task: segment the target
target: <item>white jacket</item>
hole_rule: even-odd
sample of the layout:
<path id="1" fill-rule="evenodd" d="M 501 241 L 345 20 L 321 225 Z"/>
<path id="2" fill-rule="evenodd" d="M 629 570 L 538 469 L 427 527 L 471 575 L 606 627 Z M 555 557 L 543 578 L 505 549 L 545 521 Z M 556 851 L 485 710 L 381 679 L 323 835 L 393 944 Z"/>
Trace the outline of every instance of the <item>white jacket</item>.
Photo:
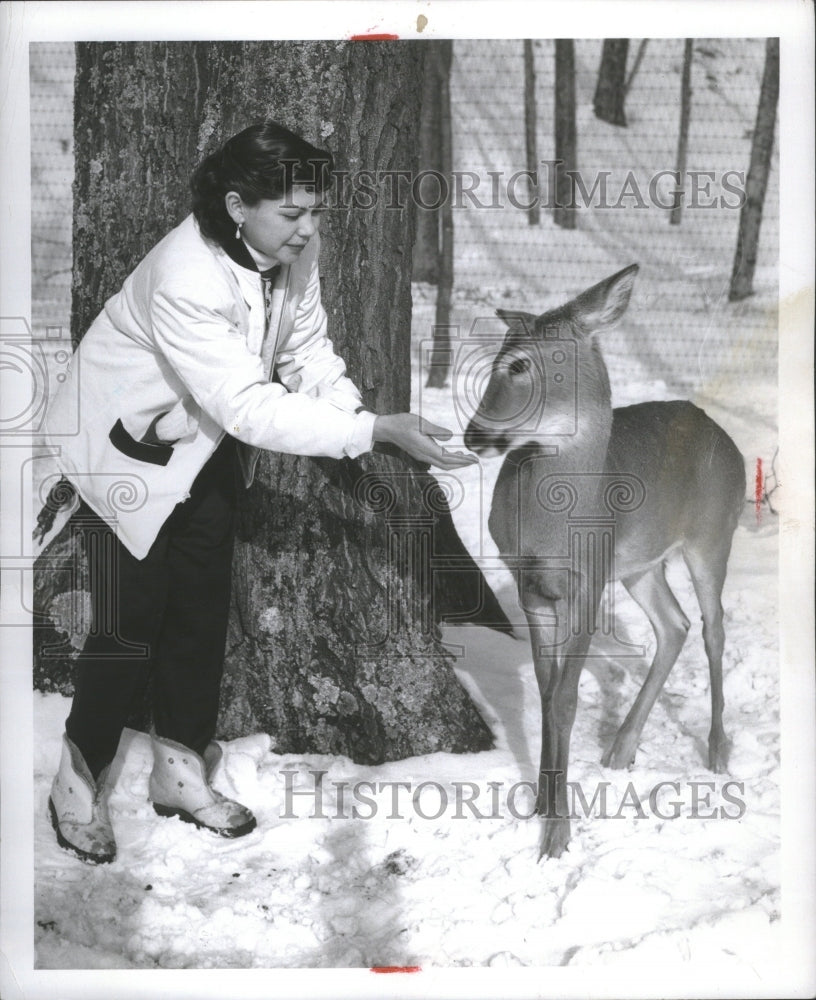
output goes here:
<path id="1" fill-rule="evenodd" d="M 375 414 L 360 410 L 360 395 L 327 337 L 317 266 L 319 243 L 314 235 L 293 265 L 282 265 L 274 282 L 268 335 L 261 276 L 239 264 L 202 237 L 191 215 L 149 252 L 103 309 L 82 340 L 46 417 L 46 436 L 60 470 L 90 507 L 117 530 L 120 539 L 137 558 L 144 558 L 173 507 L 187 497 L 193 481 L 226 432 L 241 441 L 241 462 L 247 486 L 251 481 L 259 449 L 314 456 L 353 457 L 371 448 Z"/>

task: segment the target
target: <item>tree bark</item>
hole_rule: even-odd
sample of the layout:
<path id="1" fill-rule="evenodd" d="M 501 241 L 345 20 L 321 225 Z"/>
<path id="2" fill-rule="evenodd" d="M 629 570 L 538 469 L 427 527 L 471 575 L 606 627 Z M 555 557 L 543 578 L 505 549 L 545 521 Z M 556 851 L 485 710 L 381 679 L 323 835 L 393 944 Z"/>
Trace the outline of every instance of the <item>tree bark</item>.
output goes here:
<path id="1" fill-rule="evenodd" d="M 625 127 L 627 123 L 624 106 L 626 93 L 626 69 L 629 39 L 604 39 L 601 60 L 594 98 L 594 112 L 597 118 L 612 124 Z"/>
<path id="2" fill-rule="evenodd" d="M 448 41 L 431 41 L 426 43 L 426 52 L 423 67 L 420 112 L 419 147 L 419 171 L 441 174 L 443 170 L 441 141 L 442 129 L 441 121 L 442 109 L 441 81 L 446 71 L 444 63 L 447 57 L 449 71 L 452 43 Z M 440 209 L 418 205 L 416 217 L 416 234 L 413 259 L 413 280 L 437 285 L 440 268 Z"/>
<path id="3" fill-rule="evenodd" d="M 571 229 L 576 227 L 576 208 L 574 194 L 574 182 L 572 172 L 577 170 L 577 146 L 574 41 L 570 39 L 561 39 L 555 41 L 555 201 L 553 211 L 553 221 L 564 228 Z"/>
<path id="4" fill-rule="evenodd" d="M 452 42 L 446 41 L 437 43 L 440 47 L 436 60 L 436 73 L 439 89 L 439 153 L 440 172 L 447 182 L 448 197 L 444 199 L 438 210 L 440 243 L 438 257 L 439 267 L 434 329 L 433 334 L 434 346 L 429 363 L 429 370 L 426 385 L 430 388 L 443 388 L 449 375 L 451 359 L 451 306 L 454 275 L 454 230 L 452 205 L 453 195 L 453 155 L 450 77 L 452 58 Z"/>
<path id="5" fill-rule="evenodd" d="M 528 225 L 540 225 L 540 202 L 538 196 L 537 172 L 538 168 L 535 59 L 533 43 L 529 38 L 523 42 L 524 66 L 524 109 L 525 131 L 526 162 L 531 178 L 531 193 L 534 197 L 528 210 Z"/>
<path id="6" fill-rule="evenodd" d="M 774 139 L 779 87 L 779 38 L 768 38 L 766 42 L 766 54 L 746 185 L 746 200 L 741 210 L 738 235 L 729 293 L 729 301 L 738 301 L 753 294 L 753 282 L 764 202 L 770 170 Z"/>
<path id="7" fill-rule="evenodd" d="M 233 603 L 218 735 L 229 738 L 258 729 L 271 733 L 278 751 L 343 753 L 365 763 L 440 750 L 476 750 L 492 746 L 492 735 L 453 673 L 450 656 L 439 640 L 435 623 L 449 616 L 510 628 L 501 609 L 455 533 L 443 489 L 458 499 L 456 476 L 435 478 L 403 457 L 381 453 L 339 462 L 263 453 L 253 487 L 243 497 L 233 575 Z M 338 171 L 415 169 L 422 46 L 406 43 L 81 43 L 77 49 L 73 336 L 77 342 L 105 301 L 149 249 L 188 212 L 187 178 L 199 158 L 250 122 L 269 116 L 333 151 Z M 389 210 L 384 191 L 373 208 L 331 211 L 323 230 L 322 277 L 330 334 L 370 409 L 382 413 L 410 408 L 410 289 L 413 206 Z M 52 606 L 59 596 L 45 586 L 42 571 L 36 589 Z"/>

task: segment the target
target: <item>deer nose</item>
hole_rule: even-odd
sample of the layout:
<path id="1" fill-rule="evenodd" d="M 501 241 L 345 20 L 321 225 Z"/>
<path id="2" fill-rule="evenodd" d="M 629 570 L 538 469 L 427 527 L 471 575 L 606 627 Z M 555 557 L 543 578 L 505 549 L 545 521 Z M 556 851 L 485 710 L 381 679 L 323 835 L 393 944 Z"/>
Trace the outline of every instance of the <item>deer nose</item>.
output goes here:
<path id="1" fill-rule="evenodd" d="M 471 421 L 466 429 L 463 440 L 466 448 L 478 454 L 483 446 L 482 442 L 484 431 L 478 425 Z"/>
<path id="2" fill-rule="evenodd" d="M 506 436 L 490 430 L 478 424 L 475 420 L 471 420 L 465 432 L 464 439 L 464 444 L 467 449 L 477 454 L 489 457 L 503 453 L 508 447 L 509 442 Z"/>

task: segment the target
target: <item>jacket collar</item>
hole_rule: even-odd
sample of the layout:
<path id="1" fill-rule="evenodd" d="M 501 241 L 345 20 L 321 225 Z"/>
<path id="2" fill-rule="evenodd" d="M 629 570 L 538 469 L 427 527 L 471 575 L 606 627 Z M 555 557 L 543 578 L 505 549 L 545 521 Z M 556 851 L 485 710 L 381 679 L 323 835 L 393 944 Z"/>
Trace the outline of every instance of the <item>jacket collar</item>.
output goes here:
<path id="1" fill-rule="evenodd" d="M 233 277 L 237 283 L 246 304 L 256 302 L 261 290 L 258 278 L 262 275 L 243 241 L 229 240 L 226 245 L 208 239 L 203 236 L 192 212 L 182 225 L 191 227 L 196 234 L 201 245 L 205 246 L 208 250 Z M 287 287 L 290 265 L 284 264 L 272 270 L 270 284 L 272 288 Z"/>
<path id="2" fill-rule="evenodd" d="M 266 270 L 261 270 L 249 250 L 243 239 L 233 239 L 222 245 L 222 249 L 236 264 L 250 271 L 260 274 L 263 279 L 270 280 L 275 278 L 282 265 L 277 264 Z"/>

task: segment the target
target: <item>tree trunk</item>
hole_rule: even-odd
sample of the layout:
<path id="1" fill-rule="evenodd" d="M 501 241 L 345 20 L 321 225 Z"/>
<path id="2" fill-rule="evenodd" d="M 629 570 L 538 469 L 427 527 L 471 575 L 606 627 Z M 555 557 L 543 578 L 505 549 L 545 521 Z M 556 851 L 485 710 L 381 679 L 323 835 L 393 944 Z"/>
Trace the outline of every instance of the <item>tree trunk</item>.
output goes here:
<path id="1" fill-rule="evenodd" d="M 741 210 L 737 244 L 729 292 L 729 301 L 737 301 L 745 298 L 753 293 L 753 281 L 763 209 L 773 149 L 779 86 L 779 38 L 768 38 L 766 42 L 766 55 L 746 186 L 746 200 Z"/>
<path id="2" fill-rule="evenodd" d="M 685 39 L 681 81 L 681 107 L 676 165 L 676 182 L 673 197 L 673 202 L 669 218 L 670 224 L 680 225 L 682 214 L 682 208 L 687 158 L 688 136 L 691 105 L 691 73 L 693 54 L 693 39 Z"/>
<path id="3" fill-rule="evenodd" d="M 625 81 L 623 95 L 624 102 L 633 84 L 646 52 L 648 43 L 648 39 L 644 39 L 640 41 L 636 55 L 631 69 Z"/>
<path id="4" fill-rule="evenodd" d="M 453 270 L 454 254 L 454 231 L 452 206 L 453 194 L 453 163 L 452 120 L 450 90 L 450 75 L 452 60 L 452 42 L 436 42 L 440 47 L 437 63 L 437 76 L 439 88 L 439 122 L 440 172 L 447 181 L 449 196 L 444 199 L 438 211 L 440 226 L 439 268 L 434 330 L 433 334 L 434 346 L 429 363 L 429 370 L 426 385 L 430 388 L 442 388 L 447 381 L 451 360 L 451 305 L 454 276 Z"/>
<path id="5" fill-rule="evenodd" d="M 555 41 L 555 202 L 553 212 L 553 221 L 564 228 L 571 229 L 576 227 L 576 208 L 574 194 L 574 181 L 572 172 L 577 170 L 575 62 L 574 55 L 574 41 L 569 38 Z"/>
<path id="6" fill-rule="evenodd" d="M 260 729 L 271 733 L 279 751 L 343 753 L 365 763 L 440 750 L 478 750 L 492 745 L 491 734 L 452 672 L 450 656 L 438 640 L 435 624 L 447 615 L 508 628 L 507 620 L 455 533 L 443 489 L 459 499 L 454 475 L 437 480 L 403 457 L 379 454 L 339 462 L 263 453 L 254 485 L 243 497 L 233 574 L 233 602 L 219 732 L 225 738 Z M 338 171 L 415 169 L 422 46 L 405 43 L 81 43 L 77 48 L 73 337 L 78 341 L 105 301 L 151 246 L 188 213 L 187 177 L 200 156 L 249 123 L 268 116 L 333 150 Z M 389 209 L 384 191 L 374 208 L 331 212 L 323 231 L 322 276 L 331 337 L 372 411 L 407 411 L 410 401 L 410 287 L 413 208 Z M 40 572 L 37 593 L 47 590 Z"/>
<path id="7" fill-rule="evenodd" d="M 620 126 L 627 126 L 624 107 L 626 92 L 626 67 L 629 43 L 629 39 L 605 39 L 603 43 L 601 61 L 594 98 L 594 114 L 601 120 Z"/>
<path id="8" fill-rule="evenodd" d="M 525 131 L 526 162 L 531 178 L 536 178 L 538 167 L 537 136 L 536 83 L 534 49 L 532 40 L 525 40 L 523 44 L 524 64 L 524 109 Z M 538 185 L 535 180 L 531 180 L 531 193 L 534 197 L 528 210 L 528 225 L 540 225 L 540 202 L 538 196 Z"/>
<path id="9" fill-rule="evenodd" d="M 449 69 L 452 41 L 430 41 L 426 43 L 426 52 L 423 67 L 420 113 L 419 146 L 419 171 L 441 174 L 443 170 L 441 140 L 442 97 L 440 83 L 445 70 L 444 62 L 447 55 Z M 438 208 L 424 207 L 424 196 L 423 203 L 416 207 L 416 234 L 413 259 L 413 280 L 437 285 L 440 268 L 440 214 Z"/>

